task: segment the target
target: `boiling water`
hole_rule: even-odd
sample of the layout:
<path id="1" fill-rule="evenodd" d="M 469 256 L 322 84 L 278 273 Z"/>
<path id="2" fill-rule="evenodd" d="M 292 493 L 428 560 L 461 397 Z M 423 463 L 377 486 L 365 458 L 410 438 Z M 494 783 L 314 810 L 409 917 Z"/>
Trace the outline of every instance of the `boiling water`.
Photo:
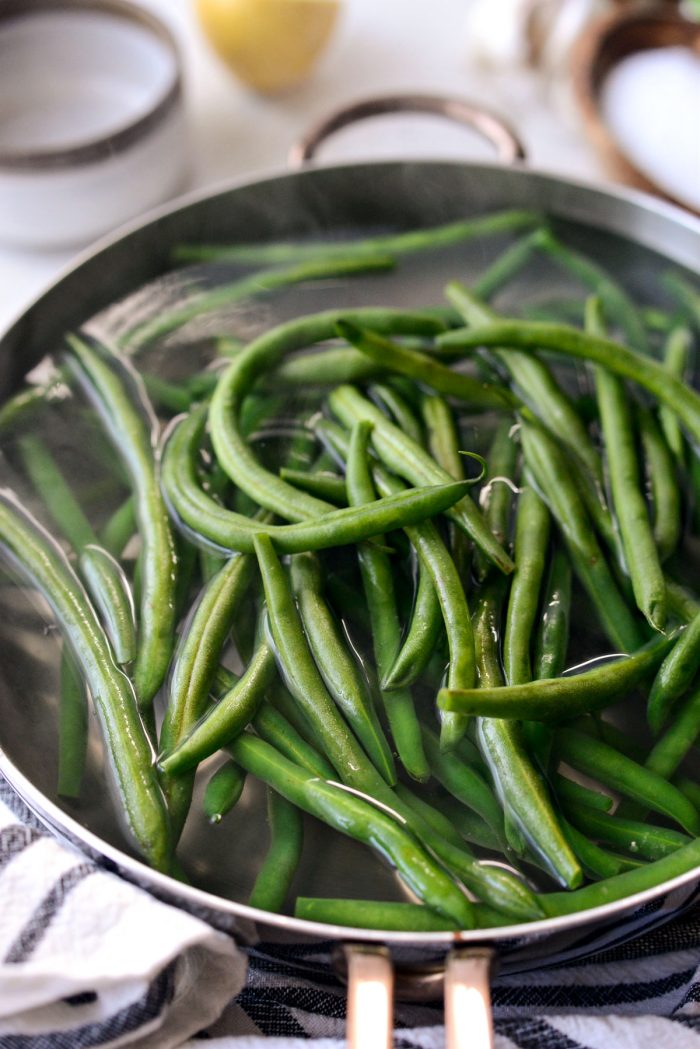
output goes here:
<path id="1" fill-rule="evenodd" d="M 244 340 L 291 316 L 327 308 L 391 305 L 413 308 L 442 303 L 442 289 L 449 278 L 471 283 L 503 248 L 505 242 L 496 238 L 432 254 L 403 259 L 394 273 L 294 287 L 274 295 L 199 318 L 139 354 L 136 363 L 143 371 L 176 381 L 216 361 L 215 337 L 223 335 Z M 7 579 L 0 590 L 1 704 L 11 707 L 8 753 L 18 766 L 47 796 L 56 799 L 56 713 L 60 640 L 42 603 Z M 264 788 L 249 779 L 241 801 L 219 826 L 209 826 L 202 814 L 202 787 L 221 759 L 220 755 L 203 762 L 180 852 L 191 882 L 219 896 L 246 902 L 267 840 Z M 97 528 L 127 495 L 114 454 L 82 398 L 60 385 L 30 423 L 46 440 Z M 403 886 L 368 850 L 308 819 L 303 859 L 290 894 L 366 897 L 378 899 L 406 898 Z M 192 290 L 234 280 L 242 272 L 224 264 L 190 268 L 166 275 L 95 317 L 85 319 L 85 330 L 113 346 L 132 327 L 183 301 Z M 664 302 L 653 276 L 668 266 L 657 256 L 595 231 L 567 226 L 565 242 L 590 253 L 623 280 L 636 301 L 652 306 Z M 105 785 L 103 745 L 91 718 L 88 766 L 82 796 L 77 800 L 57 799 L 63 809 L 105 840 L 128 850 Z M 325 389 L 287 389 L 280 414 L 252 434 L 256 453 L 272 471 L 285 461 L 292 436 L 324 407 Z M 493 303 L 506 314 L 519 312 L 523 307 L 585 297 L 583 291 L 546 260 L 536 257 Z M 574 593 L 570 666 L 610 653 L 610 646 L 595 628 L 584 594 Z M 2 435 L 2 485 L 14 489 L 41 521 L 51 523 L 21 471 L 15 431 Z M 495 423 L 493 416 L 464 414 L 460 418 L 462 447 L 485 454 Z M 323 554 L 325 572 L 352 581 L 357 577 L 353 550 L 337 550 Z M 573 396 L 585 399 L 591 393 L 589 373 L 582 362 L 560 369 L 560 379 Z M 639 701 L 615 707 L 617 722 L 636 734 L 640 743 L 648 742 Z M 700 560 L 689 532 L 676 562 L 689 585 L 700 578 Z M 416 701 L 425 718 L 433 721 L 436 680 L 415 687 Z M 398 602 L 405 619 L 412 599 L 411 576 L 405 572 Z M 345 626 L 364 655 L 369 655 L 367 635 L 350 618 Z M 232 644 L 224 661 L 239 670 L 246 658 Z M 321 449 L 310 442 L 302 450 L 300 465 L 309 465 Z M 544 888 L 551 882 L 540 872 L 531 872 Z M 250 602 L 245 603 L 242 619 L 252 621 Z M 56 345 L 46 350 L 59 353 L 62 333 L 57 333 Z M 42 362 L 39 371 L 50 374 L 50 362 Z M 138 548 L 132 544 L 126 554 L 133 560 Z"/>

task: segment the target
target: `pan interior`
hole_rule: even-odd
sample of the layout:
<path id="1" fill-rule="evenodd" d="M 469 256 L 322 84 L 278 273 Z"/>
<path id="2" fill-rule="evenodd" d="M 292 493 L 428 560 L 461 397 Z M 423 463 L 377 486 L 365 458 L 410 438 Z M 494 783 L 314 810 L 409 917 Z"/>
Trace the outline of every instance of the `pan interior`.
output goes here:
<path id="1" fill-rule="evenodd" d="M 60 643 L 46 608 L 8 576 L 0 586 L 0 713 L 2 748 L 9 759 L 39 790 L 83 826 L 111 844 L 129 851 L 105 780 L 102 742 L 91 717 L 88 768 L 80 800 L 61 799 L 56 795 L 57 729 L 57 697 L 59 689 Z M 285 318 L 322 309 L 377 304 L 409 307 L 441 303 L 444 284 L 453 277 L 470 284 L 508 242 L 494 237 L 402 260 L 394 273 L 304 285 L 196 319 L 143 354 L 137 363 L 153 374 L 175 381 L 212 359 L 215 336 L 228 335 L 245 340 Z M 249 782 L 239 803 L 218 827 L 208 824 L 202 813 L 203 784 L 222 758 L 216 756 L 203 764 L 181 850 L 183 864 L 194 885 L 226 900 L 246 902 L 267 843 L 264 790 Z M 292 889 L 292 895 L 407 899 L 399 880 L 368 851 L 307 819 L 304 855 Z M 104 470 L 111 454 L 85 413 L 85 403 L 60 391 L 35 423 L 66 473 L 89 504 L 96 522 L 104 521 L 124 492 Z M 79 319 L 85 330 L 114 345 L 134 325 L 186 300 L 193 287 L 215 286 L 237 278 L 242 271 L 225 263 L 162 271 L 111 305 Z M 659 278 L 669 262 L 654 251 L 593 227 L 556 218 L 553 225 L 566 243 L 589 254 L 617 277 L 637 302 L 660 307 L 665 301 Z M 537 255 L 528 266 L 495 300 L 494 306 L 505 313 L 518 312 L 524 303 L 535 305 L 582 296 L 576 281 Z M 318 411 L 319 399 L 314 390 L 290 393 L 276 425 L 256 436 L 257 453 L 275 462 L 289 438 L 288 419 Z M 19 466 L 16 432 L 9 430 L 0 440 L 3 486 L 12 488 L 40 519 L 45 516 Z M 609 645 L 593 632 L 580 629 L 572 641 L 571 664 L 609 653 Z M 614 711 L 619 725 L 646 743 L 643 712 L 626 703 Z M 493 420 L 475 417 L 463 419 L 462 430 L 467 447 L 482 446 Z M 578 366 L 561 373 L 570 389 L 586 392 L 590 377 Z M 65 331 L 55 330 L 53 343 L 44 343 L 48 359 L 58 360 Z M 355 236 L 377 232 L 379 227 L 354 223 L 342 232 Z M 697 548 L 691 552 L 697 569 Z M 51 368 L 46 360 L 38 368 Z"/>

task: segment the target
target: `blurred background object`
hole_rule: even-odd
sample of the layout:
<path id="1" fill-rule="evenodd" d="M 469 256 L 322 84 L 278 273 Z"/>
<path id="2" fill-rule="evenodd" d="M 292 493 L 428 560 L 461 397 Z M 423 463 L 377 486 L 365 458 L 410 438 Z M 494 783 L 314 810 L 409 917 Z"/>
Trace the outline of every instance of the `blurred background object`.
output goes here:
<path id="1" fill-rule="evenodd" d="M 339 0 L 195 0 L 196 11 L 203 30 L 217 54 L 243 83 L 264 94 L 272 94 L 296 87 L 306 79 L 325 48 L 337 19 L 340 7 Z"/>

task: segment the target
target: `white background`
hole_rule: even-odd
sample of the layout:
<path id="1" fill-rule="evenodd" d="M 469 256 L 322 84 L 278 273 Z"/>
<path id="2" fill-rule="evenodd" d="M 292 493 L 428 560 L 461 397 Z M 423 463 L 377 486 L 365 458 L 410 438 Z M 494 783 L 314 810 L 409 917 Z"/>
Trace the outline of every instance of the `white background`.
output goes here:
<path id="1" fill-rule="evenodd" d="M 272 99 L 258 98 L 241 86 L 208 48 L 197 25 L 190 0 L 145 0 L 144 4 L 157 12 L 174 27 L 182 46 L 185 69 L 191 169 L 189 189 L 282 169 L 289 146 L 309 125 L 336 106 L 375 93 L 399 91 L 445 92 L 486 104 L 507 118 L 524 140 L 532 166 L 588 180 L 602 181 L 604 176 L 565 91 L 555 90 L 530 71 L 486 72 L 470 60 L 466 26 L 467 0 L 346 0 L 335 34 L 312 79 L 292 94 Z M 393 156 L 458 156 L 467 159 L 488 156 L 488 148 L 464 131 L 428 118 L 385 119 L 343 132 L 324 149 L 323 160 Z M 48 253 L 12 251 L 0 245 L 0 332 L 69 261 L 75 252 Z"/>

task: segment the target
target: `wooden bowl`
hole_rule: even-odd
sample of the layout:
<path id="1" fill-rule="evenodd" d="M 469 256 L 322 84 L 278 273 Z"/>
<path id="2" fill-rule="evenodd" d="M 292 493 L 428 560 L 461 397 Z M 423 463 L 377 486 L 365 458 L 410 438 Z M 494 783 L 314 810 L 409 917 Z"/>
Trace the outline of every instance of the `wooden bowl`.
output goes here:
<path id="1" fill-rule="evenodd" d="M 595 21 L 582 35 L 572 53 L 572 74 L 574 93 L 583 117 L 586 132 L 610 174 L 618 180 L 671 200 L 691 210 L 687 202 L 671 197 L 636 167 L 626 155 L 603 119 L 600 103 L 601 88 L 606 77 L 615 65 L 633 53 L 662 47 L 681 46 L 700 52 L 700 24 L 685 19 L 664 5 L 657 8 L 640 10 L 624 8 L 616 10 Z"/>

